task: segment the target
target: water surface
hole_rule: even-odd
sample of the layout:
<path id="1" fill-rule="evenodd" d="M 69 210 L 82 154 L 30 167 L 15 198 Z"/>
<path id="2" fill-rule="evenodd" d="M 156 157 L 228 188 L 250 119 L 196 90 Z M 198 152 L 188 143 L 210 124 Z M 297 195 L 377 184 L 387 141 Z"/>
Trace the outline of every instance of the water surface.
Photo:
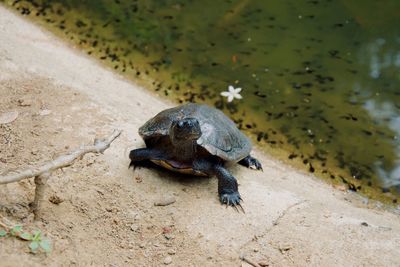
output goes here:
<path id="1" fill-rule="evenodd" d="M 207 103 L 222 109 L 234 119 L 236 123 L 267 151 L 334 183 L 344 183 L 349 189 L 396 205 L 400 190 L 400 26 L 400 2 L 395 0 L 377 1 L 340 1 L 304 0 L 300 1 L 246 0 L 215 1 L 161 0 L 92 0 L 12 1 L 2 0 L 5 4 L 38 21 L 81 47 L 89 54 L 130 78 L 138 80 L 162 96 L 170 97 L 180 103 L 189 102 Z M 227 90 L 229 85 L 242 88 L 242 99 L 229 103 L 220 93 Z"/>

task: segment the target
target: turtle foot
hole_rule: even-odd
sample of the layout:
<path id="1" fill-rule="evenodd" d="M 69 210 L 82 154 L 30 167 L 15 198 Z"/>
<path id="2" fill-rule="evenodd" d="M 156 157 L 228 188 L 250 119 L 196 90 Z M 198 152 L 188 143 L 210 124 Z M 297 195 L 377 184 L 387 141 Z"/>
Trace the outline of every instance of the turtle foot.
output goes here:
<path id="1" fill-rule="evenodd" d="M 238 163 L 248 168 L 260 170 L 263 170 L 261 163 L 255 158 L 249 155 L 240 161 Z"/>
<path id="2" fill-rule="evenodd" d="M 262 165 L 261 164 L 256 158 L 252 158 L 251 160 L 251 164 L 249 168 L 254 168 L 258 170 L 262 170 L 263 171 Z"/>
<path id="3" fill-rule="evenodd" d="M 244 213 L 244 210 L 240 203 L 242 200 L 241 196 L 240 196 L 239 192 L 235 191 L 237 192 L 229 192 L 231 193 L 226 192 L 222 192 L 220 195 L 220 200 L 221 204 L 225 204 L 227 206 L 231 206 L 237 210 L 238 211 L 239 211 L 238 207 L 240 208 L 243 213 Z"/>
<path id="4" fill-rule="evenodd" d="M 134 161 L 131 161 L 128 167 L 129 170 L 131 167 L 135 170 L 136 168 Z"/>

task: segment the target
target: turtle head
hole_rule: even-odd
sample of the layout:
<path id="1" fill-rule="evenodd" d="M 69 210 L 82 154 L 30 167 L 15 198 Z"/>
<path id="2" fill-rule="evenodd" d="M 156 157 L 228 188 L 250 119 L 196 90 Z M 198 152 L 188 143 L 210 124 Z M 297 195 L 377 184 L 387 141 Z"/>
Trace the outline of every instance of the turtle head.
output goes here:
<path id="1" fill-rule="evenodd" d="M 173 143 L 189 141 L 194 141 L 200 138 L 201 134 L 202 134 L 199 122 L 196 118 L 185 118 L 183 119 L 177 120 L 172 123 L 171 128 L 171 136 Z"/>

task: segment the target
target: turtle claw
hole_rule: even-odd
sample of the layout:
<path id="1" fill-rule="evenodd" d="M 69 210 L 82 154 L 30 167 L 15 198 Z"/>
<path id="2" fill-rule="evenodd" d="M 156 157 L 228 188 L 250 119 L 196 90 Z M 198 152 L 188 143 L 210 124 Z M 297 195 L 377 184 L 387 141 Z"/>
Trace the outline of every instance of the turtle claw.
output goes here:
<path id="1" fill-rule="evenodd" d="M 251 165 L 249 166 L 256 168 L 254 169 L 259 170 L 263 171 L 262 165 L 261 164 L 257 159 L 253 158 L 252 158 L 250 162 Z"/>
<path id="2" fill-rule="evenodd" d="M 249 155 L 240 161 L 239 160 L 239 164 L 240 164 L 248 168 L 259 170 L 263 171 L 262 164 L 255 158 Z"/>
<path id="3" fill-rule="evenodd" d="M 242 212 L 245 213 L 245 211 L 241 204 L 240 203 L 236 206 L 239 206 Z"/>
<path id="4" fill-rule="evenodd" d="M 128 167 L 129 170 L 132 166 L 134 170 L 135 169 L 135 165 L 133 161 L 131 161 Z"/>
<path id="5" fill-rule="evenodd" d="M 132 166 L 133 170 L 136 170 L 137 166 L 138 167 L 137 163 L 136 165 L 134 161 L 131 161 L 128 167 L 129 170 Z"/>
<path id="6" fill-rule="evenodd" d="M 239 214 L 239 210 L 237 206 L 239 205 L 234 205 L 233 207 Z"/>
<path id="7" fill-rule="evenodd" d="M 220 195 L 220 199 L 221 203 L 226 205 L 226 207 L 231 206 L 238 212 L 239 212 L 238 205 L 244 214 L 245 213 L 243 208 L 240 203 L 241 199 L 242 200 L 239 193 L 238 192 L 234 192 L 232 193 L 223 193 Z"/>

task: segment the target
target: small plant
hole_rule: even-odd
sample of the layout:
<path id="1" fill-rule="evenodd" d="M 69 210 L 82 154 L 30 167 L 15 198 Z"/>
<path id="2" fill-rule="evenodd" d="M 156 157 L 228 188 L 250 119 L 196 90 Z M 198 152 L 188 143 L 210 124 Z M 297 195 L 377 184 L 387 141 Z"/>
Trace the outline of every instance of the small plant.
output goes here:
<path id="1" fill-rule="evenodd" d="M 0 230 L 0 237 L 5 237 L 7 235 L 7 231 L 3 230 Z"/>
<path id="2" fill-rule="evenodd" d="M 0 230 L 0 237 L 6 237 L 7 235 L 15 237 L 25 241 L 31 241 L 29 245 L 29 247 L 32 253 L 36 253 L 39 251 L 40 247 L 44 252 L 49 253 L 51 252 L 51 244 L 49 239 L 45 238 L 43 238 L 40 230 L 35 230 L 32 234 L 27 232 L 23 232 L 22 226 L 18 225 L 17 225 L 8 230 Z"/>

